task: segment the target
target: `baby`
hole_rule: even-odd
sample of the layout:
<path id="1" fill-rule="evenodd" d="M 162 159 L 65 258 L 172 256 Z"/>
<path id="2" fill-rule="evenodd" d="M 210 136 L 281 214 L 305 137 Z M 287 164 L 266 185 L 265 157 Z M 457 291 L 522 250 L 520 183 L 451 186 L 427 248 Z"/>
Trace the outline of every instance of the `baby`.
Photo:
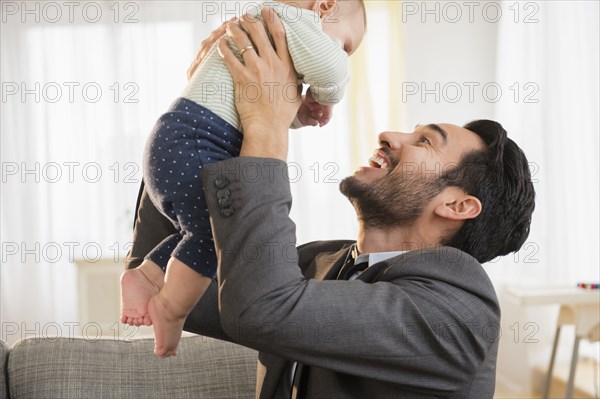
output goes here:
<path id="1" fill-rule="evenodd" d="M 144 179 L 149 196 L 156 207 L 173 222 L 178 232 L 162 241 L 146 258 L 138 268 L 124 272 L 121 278 L 121 322 L 132 325 L 154 325 L 155 354 L 162 357 L 175 355 L 186 317 L 202 296 L 216 273 L 217 262 L 207 210 L 200 178 L 201 166 L 239 155 L 242 139 L 240 120 L 235 107 L 233 79 L 214 45 L 191 78 L 183 93 L 159 119 L 146 145 L 144 156 Z M 300 82 L 310 85 L 292 127 L 324 125 L 329 121 L 333 105 L 341 100 L 348 80 L 347 59 L 360 45 L 366 29 L 366 15 L 362 0 L 287 0 L 278 2 L 268 1 L 263 4 L 274 9 L 280 18 L 285 29 L 288 46 Z M 224 181 L 218 196 L 223 216 L 234 212 L 228 190 Z M 251 46 L 238 50 L 229 38 L 231 49 L 242 62 L 245 51 L 257 51 Z M 256 17 L 260 19 L 260 11 L 256 9 Z"/>

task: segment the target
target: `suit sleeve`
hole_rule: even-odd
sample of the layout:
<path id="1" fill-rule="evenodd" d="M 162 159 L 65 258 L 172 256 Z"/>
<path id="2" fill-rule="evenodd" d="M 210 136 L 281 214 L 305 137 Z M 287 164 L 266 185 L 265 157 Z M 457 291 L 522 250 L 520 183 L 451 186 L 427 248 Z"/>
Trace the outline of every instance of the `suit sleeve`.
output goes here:
<path id="1" fill-rule="evenodd" d="M 464 386 L 484 360 L 495 341 L 499 314 L 492 299 L 467 287 L 479 284 L 466 275 L 462 286 L 426 277 L 410 278 L 393 277 L 371 284 L 359 280 L 347 281 L 327 281 L 305 280 L 299 267 L 294 224 L 288 216 L 291 205 L 291 197 L 286 164 L 278 160 L 238 157 L 207 166 L 203 169 L 203 179 L 217 250 L 220 315 L 223 329 L 231 333 L 236 342 L 267 353 L 306 364 L 422 390 L 425 385 L 431 394 L 449 393 Z M 440 264 L 440 258 L 435 251 L 423 258 L 425 263 Z M 489 335 L 481 332 L 490 327 Z"/>

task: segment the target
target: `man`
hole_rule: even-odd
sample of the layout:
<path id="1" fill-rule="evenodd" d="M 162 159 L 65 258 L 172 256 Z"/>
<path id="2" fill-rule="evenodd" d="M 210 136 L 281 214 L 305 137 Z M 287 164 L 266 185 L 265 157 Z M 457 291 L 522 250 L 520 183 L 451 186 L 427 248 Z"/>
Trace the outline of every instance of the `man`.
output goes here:
<path id="1" fill-rule="evenodd" d="M 296 80 L 281 26 L 268 9 L 262 12 L 273 38 L 274 50 L 261 25 L 242 20 L 240 26 L 228 23 L 227 30 L 239 48 L 254 47 L 244 54 L 244 65 L 235 58 L 223 40 L 218 46 L 237 84 L 276 88 L 269 95 L 249 104 L 240 96 L 237 107 L 245 130 L 240 157 L 204 167 L 202 176 L 219 260 L 218 276 L 186 321 L 186 330 L 239 343 L 259 350 L 257 398 L 489 398 L 493 397 L 500 317 L 500 311 L 494 289 L 480 263 L 519 249 L 528 235 L 534 204 L 534 193 L 525 156 L 497 122 L 477 121 L 462 127 L 446 124 L 419 125 L 412 134 L 385 132 L 379 135 L 379 145 L 370 163 L 342 182 L 340 188 L 356 208 L 359 223 L 358 242 L 342 241 L 310 243 L 295 249 L 295 226 L 288 216 L 292 200 L 286 175 L 287 128 L 298 110 L 299 95 L 285 90 Z M 170 230 L 164 226 L 154 231 L 155 225 L 163 223 L 142 191 L 130 268 Z"/>

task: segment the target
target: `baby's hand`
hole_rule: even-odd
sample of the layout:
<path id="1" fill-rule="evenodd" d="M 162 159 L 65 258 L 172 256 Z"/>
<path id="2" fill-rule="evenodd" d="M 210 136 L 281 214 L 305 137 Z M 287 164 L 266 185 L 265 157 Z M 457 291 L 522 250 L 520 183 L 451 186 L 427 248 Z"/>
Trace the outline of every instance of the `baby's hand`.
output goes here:
<path id="1" fill-rule="evenodd" d="M 320 104 L 314 100 L 310 88 L 309 88 L 302 102 L 297 115 L 301 123 L 305 126 L 317 126 L 324 127 L 330 120 L 333 113 L 333 105 L 328 105 Z"/>

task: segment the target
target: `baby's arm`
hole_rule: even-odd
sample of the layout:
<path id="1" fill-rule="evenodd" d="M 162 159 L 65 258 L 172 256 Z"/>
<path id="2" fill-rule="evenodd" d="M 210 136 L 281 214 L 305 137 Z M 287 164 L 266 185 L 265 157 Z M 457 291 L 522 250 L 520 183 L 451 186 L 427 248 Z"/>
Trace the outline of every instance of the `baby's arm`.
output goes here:
<path id="1" fill-rule="evenodd" d="M 309 88 L 305 96 L 304 96 L 296 118 L 290 126 L 295 129 L 307 126 L 318 126 L 323 127 L 329 122 L 333 114 L 333 105 L 327 104 L 319 104 L 313 97 L 311 89 Z"/>
<path id="2" fill-rule="evenodd" d="M 297 118 L 292 127 L 300 127 L 305 124 L 314 126 L 318 124 L 322 126 L 328 122 L 332 115 L 333 105 L 338 103 L 343 97 L 349 78 L 347 63 L 348 57 L 341 44 L 333 40 L 322 31 L 321 25 L 310 18 L 305 17 L 288 23 L 284 22 L 289 50 L 296 70 L 303 83 L 310 85 L 310 91 L 304 99 Z"/>
<path id="3" fill-rule="evenodd" d="M 334 105 L 341 101 L 345 92 L 345 88 L 349 80 L 348 67 L 348 57 L 339 42 L 335 42 L 321 31 L 316 32 L 306 31 L 313 34 L 311 38 L 306 38 L 305 42 L 298 35 L 305 32 L 296 32 L 291 28 L 287 33 L 290 53 L 293 60 L 295 69 L 304 83 L 310 86 L 313 98 L 320 104 Z"/>

